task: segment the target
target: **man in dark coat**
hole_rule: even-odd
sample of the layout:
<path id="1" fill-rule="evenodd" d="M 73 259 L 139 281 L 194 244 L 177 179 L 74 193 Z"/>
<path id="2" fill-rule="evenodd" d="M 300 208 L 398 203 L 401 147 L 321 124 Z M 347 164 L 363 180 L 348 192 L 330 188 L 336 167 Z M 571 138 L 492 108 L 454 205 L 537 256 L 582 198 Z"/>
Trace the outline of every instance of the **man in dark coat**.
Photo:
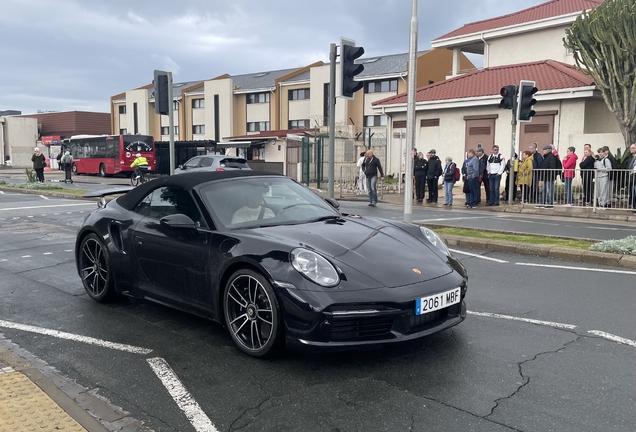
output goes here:
<path id="1" fill-rule="evenodd" d="M 553 149 L 551 145 L 547 145 L 543 147 L 543 160 L 539 170 L 541 170 L 539 179 L 543 181 L 541 204 L 538 208 L 553 208 L 554 200 L 554 184 L 557 174 L 557 162 L 556 157 L 552 152 Z"/>
<path id="2" fill-rule="evenodd" d="M 488 155 L 486 155 L 482 147 L 478 147 L 476 151 L 476 155 L 479 160 L 480 166 L 480 178 L 481 176 L 480 185 L 480 189 L 482 183 L 485 190 L 486 199 L 487 203 L 490 199 L 490 186 L 487 169 Z M 481 203 L 481 190 L 478 197 L 477 195 L 477 203 Z"/>
<path id="3" fill-rule="evenodd" d="M 416 199 L 416 203 L 419 204 L 423 203 L 425 192 L 426 177 L 428 166 L 428 161 L 424 157 L 424 155 L 420 152 L 415 160 L 414 171 L 415 183 Z"/>
<path id="4" fill-rule="evenodd" d="M 383 179 L 384 175 L 380 160 L 374 156 L 372 149 L 366 152 L 366 158 L 362 164 L 362 168 L 365 174 L 367 183 L 367 188 L 369 192 L 370 203 L 369 206 L 375 207 L 377 203 L 377 189 L 376 189 L 378 177 L 378 170 L 380 173 L 380 179 Z"/>
<path id="5" fill-rule="evenodd" d="M 442 164 L 440 160 L 436 155 L 436 150 L 433 149 L 429 151 L 428 169 L 426 173 L 427 185 L 429 192 L 429 197 L 426 203 L 432 203 L 436 204 L 438 200 L 438 180 L 442 173 Z"/>

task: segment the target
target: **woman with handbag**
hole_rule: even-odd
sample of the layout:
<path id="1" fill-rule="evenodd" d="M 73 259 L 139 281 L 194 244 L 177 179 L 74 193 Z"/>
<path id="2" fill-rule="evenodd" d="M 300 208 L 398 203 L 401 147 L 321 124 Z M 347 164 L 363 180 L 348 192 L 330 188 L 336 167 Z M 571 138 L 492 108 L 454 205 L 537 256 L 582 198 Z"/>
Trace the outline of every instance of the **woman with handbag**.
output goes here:
<path id="1" fill-rule="evenodd" d="M 34 153 L 32 157 L 33 167 L 35 171 L 39 182 L 44 182 L 44 169 L 47 165 L 45 156 L 41 153 L 39 148 L 37 146 L 34 150 Z"/>

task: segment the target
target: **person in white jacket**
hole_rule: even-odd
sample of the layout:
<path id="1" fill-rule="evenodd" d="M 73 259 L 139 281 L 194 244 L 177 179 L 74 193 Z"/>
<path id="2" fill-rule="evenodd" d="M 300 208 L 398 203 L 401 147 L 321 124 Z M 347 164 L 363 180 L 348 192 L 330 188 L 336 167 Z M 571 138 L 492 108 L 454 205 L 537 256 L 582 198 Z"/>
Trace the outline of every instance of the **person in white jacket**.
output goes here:
<path id="1" fill-rule="evenodd" d="M 364 163 L 365 157 L 365 152 L 361 152 L 360 157 L 356 165 L 358 172 L 357 187 L 360 194 L 368 194 L 366 183 L 366 177 L 362 168 L 362 164 Z"/>
<path id="2" fill-rule="evenodd" d="M 492 148 L 492 152 L 487 161 L 487 165 L 486 169 L 488 173 L 489 183 L 490 189 L 489 200 L 486 205 L 489 206 L 500 206 L 500 184 L 502 175 L 506 165 L 506 160 L 499 152 L 499 147 L 495 144 Z"/>

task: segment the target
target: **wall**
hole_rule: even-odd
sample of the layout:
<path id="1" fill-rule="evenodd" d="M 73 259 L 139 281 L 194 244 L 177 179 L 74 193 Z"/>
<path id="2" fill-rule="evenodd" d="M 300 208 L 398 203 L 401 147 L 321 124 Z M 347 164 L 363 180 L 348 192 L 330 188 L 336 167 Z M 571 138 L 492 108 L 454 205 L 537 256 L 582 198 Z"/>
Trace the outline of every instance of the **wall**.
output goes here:
<path id="1" fill-rule="evenodd" d="M 246 105 L 246 122 L 255 122 L 270 121 L 270 103 L 255 103 Z M 270 128 L 271 127 L 275 128 L 276 125 L 270 124 Z"/>
<path id="2" fill-rule="evenodd" d="M 416 111 L 416 141 L 414 147 L 425 153 L 432 148 L 436 150 L 438 157 L 443 160 L 447 156 L 451 156 L 455 162 L 463 161 L 464 156 L 465 134 L 466 123 L 464 117 L 471 116 L 497 115 L 494 134 L 496 143 L 500 146 L 502 155 L 508 157 L 510 153 L 511 135 L 511 111 L 499 109 L 495 106 L 488 106 L 430 111 Z M 534 107 L 538 111 L 559 111 L 555 118 L 553 143 L 561 155 L 565 153 L 565 149 L 571 145 L 582 148 L 581 141 L 588 138 L 583 138 L 586 101 L 582 99 L 559 101 L 549 101 L 541 102 Z M 406 113 L 394 113 L 389 120 L 390 164 L 386 171 L 390 173 L 397 173 L 406 151 L 406 139 L 403 139 L 403 150 L 401 159 L 399 148 L 400 138 L 393 138 L 393 122 L 406 119 Z M 421 119 L 440 118 L 440 127 L 420 127 Z M 597 137 L 609 137 L 614 143 L 616 139 L 613 134 L 595 135 L 584 135 L 590 139 L 600 139 Z M 619 133 L 620 141 L 622 137 Z"/>
<path id="3" fill-rule="evenodd" d="M 615 114 L 610 111 L 603 99 L 588 99 L 585 103 L 585 118 L 584 133 L 588 134 L 607 133 L 622 133 Z"/>
<path id="4" fill-rule="evenodd" d="M 491 46 L 488 48 L 488 64 L 483 67 L 491 67 L 519 63 L 523 63 L 551 59 L 570 64 L 574 64 L 574 60 L 573 56 L 567 54 L 562 40 L 565 36 L 565 29 L 570 26 L 563 26 L 554 28 L 538 30 L 537 31 L 504 37 L 490 40 L 486 38 L 486 42 Z"/>
<path id="5" fill-rule="evenodd" d="M 38 121 L 34 118 L 4 117 L 3 135 L 5 155 L 8 155 L 11 159 L 13 166 L 19 168 L 32 168 L 31 158 L 38 138 Z M 48 148 L 45 146 L 40 146 L 43 154 L 48 157 Z"/>
<path id="6" fill-rule="evenodd" d="M 149 97 L 147 89 L 139 89 L 135 90 L 127 91 L 125 96 L 126 104 L 126 122 L 129 135 L 135 133 L 134 126 L 134 103 L 137 103 L 137 107 L 138 133 L 144 135 L 151 135 L 149 115 L 150 116 L 148 99 Z"/>
<path id="7" fill-rule="evenodd" d="M 574 134 L 569 136 L 569 145 L 576 147 L 576 152 L 580 158 L 583 153 L 584 144 L 591 144 L 594 151 L 598 148 L 607 145 L 612 153 L 612 154 L 616 154 L 616 150 L 620 148 L 623 153 L 625 150 L 625 143 L 623 135 L 620 133 L 600 133 L 598 134 Z"/>
<path id="8" fill-rule="evenodd" d="M 222 135 L 222 137 L 241 136 L 246 134 L 247 113 L 246 94 L 241 94 L 233 96 L 233 129 L 231 134 L 226 135 Z"/>
<path id="9" fill-rule="evenodd" d="M 445 80 L 447 76 L 452 75 L 452 63 L 453 51 L 446 49 L 433 49 L 421 55 L 417 58 L 417 74 L 416 87 L 419 88 L 429 85 L 429 81 L 437 82 Z M 471 61 L 462 53 L 460 56 L 460 70 L 467 70 L 476 68 Z M 407 91 L 405 86 L 404 90 L 398 89 L 400 93 Z"/>
<path id="10" fill-rule="evenodd" d="M 301 120 L 310 118 L 311 106 L 311 99 L 313 95 L 311 91 L 309 82 L 304 84 L 292 85 L 279 87 L 281 103 L 281 124 L 276 128 L 283 130 L 288 128 L 289 120 Z M 289 100 L 289 90 L 310 89 L 310 99 L 300 100 Z"/>
<path id="11" fill-rule="evenodd" d="M 329 82 L 329 74 L 330 66 L 328 65 L 311 68 L 310 73 L 310 90 L 311 94 L 310 103 L 310 113 L 311 117 L 324 117 L 324 84 Z M 336 123 L 349 124 L 347 115 L 348 111 L 347 107 L 351 104 L 350 100 L 348 105 L 343 99 L 338 99 L 336 105 L 336 113 L 335 119 Z M 336 76 L 338 76 L 339 70 L 339 64 L 336 67 Z"/>
<path id="12" fill-rule="evenodd" d="M 213 140 L 216 136 L 215 125 L 214 99 L 215 95 L 219 95 L 219 128 L 218 135 L 219 139 L 234 136 L 236 131 L 233 128 L 233 121 L 237 122 L 234 128 L 240 127 L 239 118 L 235 119 L 234 106 L 235 102 L 233 92 L 233 81 L 230 77 L 223 79 L 204 81 L 204 92 L 205 106 L 204 110 L 205 138 Z"/>

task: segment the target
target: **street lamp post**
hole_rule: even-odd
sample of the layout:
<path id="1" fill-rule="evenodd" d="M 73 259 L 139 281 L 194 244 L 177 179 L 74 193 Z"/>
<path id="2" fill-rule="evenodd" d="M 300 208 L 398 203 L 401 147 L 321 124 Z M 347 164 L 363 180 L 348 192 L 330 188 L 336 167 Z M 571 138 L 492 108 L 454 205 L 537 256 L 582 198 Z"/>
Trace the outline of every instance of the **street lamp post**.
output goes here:
<path id="1" fill-rule="evenodd" d="M 412 195 L 413 187 L 412 176 L 414 159 L 412 153 L 415 141 L 415 108 L 416 88 L 417 66 L 417 49 L 418 21 L 417 14 L 418 0 L 413 0 L 412 5 L 412 15 L 410 29 L 409 61 L 408 80 L 407 111 L 406 159 L 405 168 L 404 209 L 404 221 L 407 223 L 412 223 Z"/>

